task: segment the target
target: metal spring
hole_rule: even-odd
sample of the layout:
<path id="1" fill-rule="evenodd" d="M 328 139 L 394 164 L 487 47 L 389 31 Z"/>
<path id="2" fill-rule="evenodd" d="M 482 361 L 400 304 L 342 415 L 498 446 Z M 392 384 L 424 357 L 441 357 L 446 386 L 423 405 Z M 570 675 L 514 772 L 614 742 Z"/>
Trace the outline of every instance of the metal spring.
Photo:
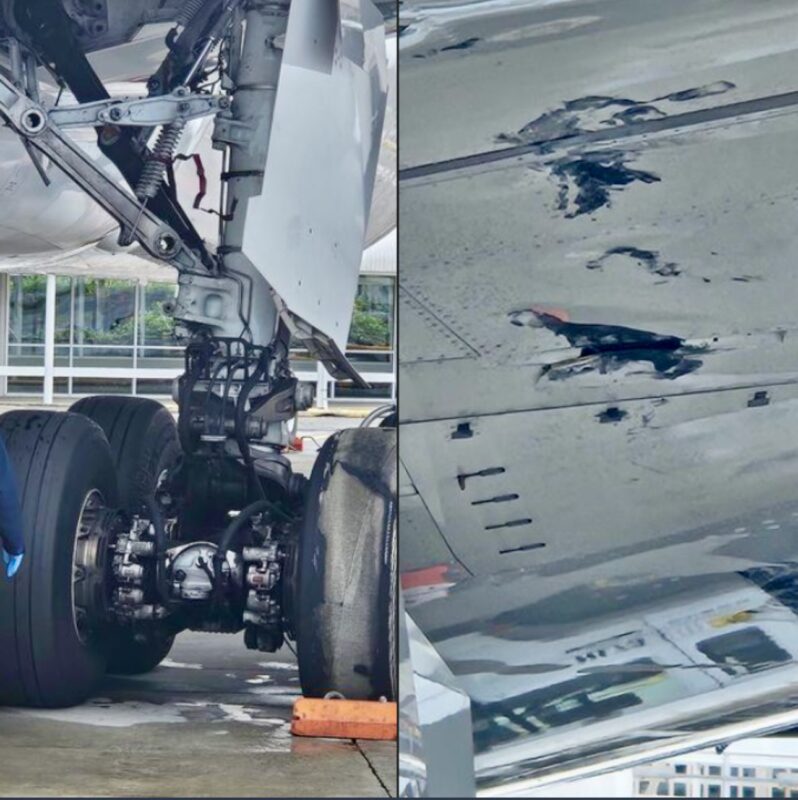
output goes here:
<path id="1" fill-rule="evenodd" d="M 204 4 L 205 0 L 187 0 L 187 1 L 176 16 L 175 20 L 178 25 L 185 27 L 197 13 Z"/>
<path id="2" fill-rule="evenodd" d="M 162 128 L 152 153 L 144 165 L 141 176 L 136 186 L 136 196 L 142 202 L 153 197 L 157 194 L 163 180 L 166 167 L 172 160 L 174 154 L 185 126 L 185 122 L 176 122 Z"/>

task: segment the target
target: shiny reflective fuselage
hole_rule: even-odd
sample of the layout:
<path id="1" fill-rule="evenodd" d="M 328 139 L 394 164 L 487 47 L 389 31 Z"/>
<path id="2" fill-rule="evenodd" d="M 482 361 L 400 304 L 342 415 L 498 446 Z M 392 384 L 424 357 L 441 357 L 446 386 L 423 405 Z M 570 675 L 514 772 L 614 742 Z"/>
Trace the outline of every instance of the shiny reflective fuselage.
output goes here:
<path id="1" fill-rule="evenodd" d="M 51 185 L 45 186 L 18 137 L 8 128 L 1 128 L 0 141 L 0 269 L 39 269 L 67 261 L 99 244 L 104 262 L 117 270 L 141 270 L 149 267 L 140 260 L 145 253 L 136 245 L 123 251 L 116 243 L 118 224 L 56 166 L 45 159 L 44 166 Z M 89 59 L 112 97 L 147 96 L 146 79 L 155 71 L 166 53 L 165 37 L 172 25 L 168 23 L 145 26 L 130 42 L 90 53 Z M 218 217 L 205 211 L 218 205 L 222 161 L 220 152 L 212 148 L 212 117 L 191 121 L 181 142 L 181 153 L 198 153 L 203 161 L 207 185 L 201 209 L 194 209 L 191 202 L 200 186 L 194 165 L 181 161 L 174 163 L 178 194 L 190 219 L 208 245 L 214 248 L 218 237 Z M 389 96 L 365 245 L 373 244 L 396 226 L 396 36 L 387 37 Z M 99 152 L 94 128 L 71 128 L 69 134 L 100 167 L 121 185 L 126 185 L 116 167 Z M 42 101 L 45 106 L 75 104 L 75 98 L 68 92 L 59 93 L 46 72 L 38 70 L 42 86 Z M 162 277 L 170 277 L 174 270 L 159 261 L 150 270 L 159 268 Z M 0 70 L 7 67 L 0 58 Z"/>
<path id="2" fill-rule="evenodd" d="M 472 700 L 477 776 L 483 789 L 627 756 L 644 758 L 663 745 L 688 746 L 700 735 L 728 738 L 742 723 L 776 728 L 798 693 L 798 589 L 798 445 L 798 281 L 795 221 L 798 187 L 797 8 L 790 2 L 677 2 L 488 0 L 481 2 L 410 2 L 402 10 L 401 60 L 401 458 L 407 473 L 401 504 L 401 557 L 407 609 Z"/>

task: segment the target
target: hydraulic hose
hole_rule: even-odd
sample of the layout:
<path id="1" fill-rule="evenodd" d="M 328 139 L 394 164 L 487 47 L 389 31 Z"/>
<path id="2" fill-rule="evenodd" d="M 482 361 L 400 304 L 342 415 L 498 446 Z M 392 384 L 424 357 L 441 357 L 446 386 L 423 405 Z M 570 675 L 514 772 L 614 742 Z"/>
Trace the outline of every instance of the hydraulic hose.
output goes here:
<path id="1" fill-rule="evenodd" d="M 225 554 L 232 544 L 235 539 L 241 532 L 248 521 L 257 514 L 271 509 L 273 505 L 269 500 L 258 500 L 245 507 L 231 522 L 223 532 L 218 544 L 217 557 L 223 559 Z"/>
<path id="2" fill-rule="evenodd" d="M 162 514 L 154 495 L 147 495 L 145 501 L 150 520 L 153 526 L 155 537 L 156 581 L 157 592 L 162 603 L 168 607 L 171 603 L 165 568 L 164 557 L 166 550 L 166 533 Z"/>
<path id="3" fill-rule="evenodd" d="M 214 572 L 217 578 L 214 584 L 214 592 L 218 600 L 221 584 L 222 566 L 227 552 L 235 539 L 243 530 L 247 522 L 257 514 L 270 509 L 273 504 L 268 500 L 258 500 L 245 507 L 225 529 L 220 537 L 216 553 L 214 555 Z"/>

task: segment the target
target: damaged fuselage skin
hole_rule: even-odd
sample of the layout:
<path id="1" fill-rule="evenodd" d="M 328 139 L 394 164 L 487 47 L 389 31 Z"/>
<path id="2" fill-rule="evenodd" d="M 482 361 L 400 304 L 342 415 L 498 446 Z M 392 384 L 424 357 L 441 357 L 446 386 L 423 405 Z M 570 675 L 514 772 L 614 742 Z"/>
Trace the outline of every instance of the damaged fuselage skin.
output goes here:
<path id="1" fill-rule="evenodd" d="M 798 452 L 790 432 L 798 420 L 798 280 L 794 226 L 798 179 L 795 156 L 798 9 L 790 2 L 677 2 L 431 3 L 406 2 L 401 15 L 400 312 L 401 411 L 401 568 L 407 612 L 449 671 L 452 689 L 471 698 L 476 781 L 481 793 L 498 795 L 796 724 L 798 531 L 795 482 Z M 420 737 L 426 731 L 419 698 Z"/>

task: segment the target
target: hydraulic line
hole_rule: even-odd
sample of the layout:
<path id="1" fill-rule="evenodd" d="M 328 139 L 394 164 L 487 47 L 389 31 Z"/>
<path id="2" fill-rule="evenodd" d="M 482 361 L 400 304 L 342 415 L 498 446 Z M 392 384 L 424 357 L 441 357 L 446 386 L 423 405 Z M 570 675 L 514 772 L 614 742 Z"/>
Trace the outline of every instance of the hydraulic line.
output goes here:
<path id="1" fill-rule="evenodd" d="M 221 535 L 214 558 L 214 573 L 221 578 L 221 571 L 227 551 L 233 543 L 236 537 L 240 535 L 249 521 L 256 515 L 265 511 L 271 510 L 274 506 L 272 502 L 265 500 L 258 500 L 242 509 Z M 221 581 L 217 579 L 214 589 L 221 588 Z"/>
<path id="2" fill-rule="evenodd" d="M 235 539 L 242 531 L 244 527 L 255 515 L 271 509 L 273 505 L 272 501 L 264 500 L 258 500 L 245 507 L 234 519 L 223 532 L 218 544 L 217 557 L 223 559 L 224 555 L 233 543 Z"/>

